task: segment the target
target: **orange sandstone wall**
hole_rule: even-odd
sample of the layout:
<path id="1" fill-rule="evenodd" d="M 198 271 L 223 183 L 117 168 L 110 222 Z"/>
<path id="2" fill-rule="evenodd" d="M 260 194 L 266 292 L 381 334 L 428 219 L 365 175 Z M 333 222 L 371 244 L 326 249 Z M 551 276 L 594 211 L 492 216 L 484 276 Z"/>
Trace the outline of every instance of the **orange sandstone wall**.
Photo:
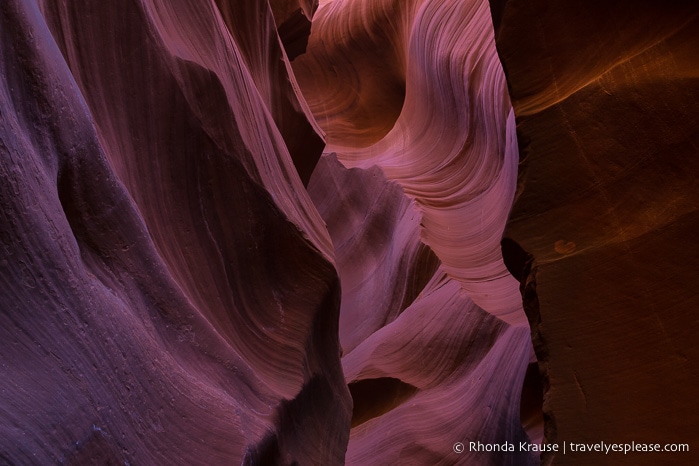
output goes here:
<path id="1" fill-rule="evenodd" d="M 690 453 L 615 455 L 570 454 L 543 458 L 556 464 L 692 464 L 699 459 L 699 344 L 698 290 L 699 252 L 696 242 L 699 229 L 699 106 L 699 9 L 690 2 L 549 2 L 493 1 L 492 6 L 496 45 L 505 70 L 515 113 L 520 153 L 518 192 L 505 234 L 511 269 L 522 281 L 525 303 L 545 384 L 546 439 L 551 442 L 605 442 L 690 443 Z"/>

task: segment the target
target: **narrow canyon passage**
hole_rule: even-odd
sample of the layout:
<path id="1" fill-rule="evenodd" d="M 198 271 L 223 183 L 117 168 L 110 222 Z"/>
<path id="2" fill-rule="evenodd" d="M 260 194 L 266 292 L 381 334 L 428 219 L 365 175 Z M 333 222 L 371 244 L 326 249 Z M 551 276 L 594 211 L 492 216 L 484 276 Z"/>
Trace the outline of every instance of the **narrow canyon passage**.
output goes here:
<path id="1" fill-rule="evenodd" d="M 229 465 L 375 465 L 695 464 L 699 450 L 698 254 L 699 170 L 699 9 L 635 3 L 456 0 L 1 0 L 0 5 L 0 464 Z M 672 446 L 654 453 L 609 454 L 569 449 L 573 443 Z M 541 443 L 569 451 L 531 451 Z"/>
<path id="2" fill-rule="evenodd" d="M 519 403 L 525 373 L 534 357 L 518 282 L 507 270 L 502 260 L 500 241 L 516 190 L 518 157 L 514 121 L 505 78 L 496 52 L 488 2 L 368 1 L 332 2 L 322 5 L 315 15 L 307 52 L 291 62 L 308 106 L 326 135 L 327 145 L 309 184 L 309 193 L 325 222 L 333 242 L 342 289 L 340 332 L 345 377 L 353 395 L 355 413 L 346 460 L 348 464 L 436 464 L 443 460 L 472 464 L 490 461 L 500 464 L 538 463 L 538 456 L 525 452 L 468 452 L 449 458 L 453 443 L 470 439 L 485 443 L 530 442 L 523 429 Z M 534 442 L 542 442 L 541 391 L 538 412 L 527 425 Z"/>

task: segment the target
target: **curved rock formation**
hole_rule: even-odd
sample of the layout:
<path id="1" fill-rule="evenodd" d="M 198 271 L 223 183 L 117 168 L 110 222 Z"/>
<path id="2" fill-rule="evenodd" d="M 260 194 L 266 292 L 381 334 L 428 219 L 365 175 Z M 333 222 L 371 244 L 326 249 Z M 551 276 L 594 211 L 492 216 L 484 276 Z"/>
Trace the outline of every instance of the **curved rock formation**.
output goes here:
<path id="1" fill-rule="evenodd" d="M 506 232 L 511 268 L 521 274 L 526 308 L 532 322 L 535 343 L 548 388 L 544 408 L 547 415 L 546 437 L 550 441 L 638 443 L 689 443 L 688 453 L 639 453 L 627 455 L 573 454 L 543 457 L 557 464 L 692 464 L 698 461 L 697 444 L 699 359 L 696 279 L 699 274 L 696 232 L 699 227 L 699 157 L 699 110 L 695 103 L 699 95 L 699 10 L 688 1 L 670 7 L 660 2 L 492 2 L 497 46 L 505 69 L 514 106 L 521 157 L 518 195 Z"/>
<path id="2" fill-rule="evenodd" d="M 307 54 L 295 61 L 294 69 L 313 113 L 327 135 L 328 151 L 335 151 L 346 166 L 366 168 L 377 165 L 419 204 L 423 217 L 423 239 L 443 262 L 447 273 L 461 282 L 480 306 L 513 324 L 520 325 L 523 317 L 517 283 L 507 271 L 501 259 L 499 242 L 514 191 L 517 155 L 513 120 L 505 83 L 492 40 L 488 4 L 481 2 L 380 2 L 374 6 L 358 6 L 353 2 L 333 2 L 320 9 Z M 382 73 L 397 73 L 396 68 L 405 72 L 394 80 L 394 92 L 377 90 L 377 82 L 390 83 Z M 383 121 L 365 132 L 366 112 Z M 397 104 L 393 95 L 403 95 L 400 83 L 405 83 L 404 100 Z M 360 71 L 374 68 L 379 72 L 364 75 Z M 394 46 L 397 40 L 403 40 L 403 46 Z M 387 31 L 397 33 L 387 38 Z M 391 128 L 385 135 L 381 128 Z M 397 119 L 389 117 L 399 111 Z"/>
<path id="3" fill-rule="evenodd" d="M 233 26 L 213 2 L 164 1 L 122 2 L 39 2 L 11 0 L 0 4 L 2 67 L 0 86 L 0 197 L 1 211 L 0 336 L 2 407 L 0 454 L 3 463 L 226 464 L 234 463 L 337 464 L 343 461 L 350 420 L 350 396 L 341 374 L 337 333 L 339 289 L 330 240 L 293 164 L 287 141 L 293 132 L 311 135 L 309 144 L 294 159 L 314 165 L 322 145 L 288 69 L 267 1 L 247 2 L 245 29 Z"/>
<path id="4" fill-rule="evenodd" d="M 529 441 L 523 430 L 519 399 L 532 351 L 517 281 L 509 274 L 501 258 L 500 240 L 514 195 L 518 158 L 514 122 L 505 82 L 493 42 L 489 6 L 486 2 L 364 1 L 335 1 L 320 5 L 306 54 L 293 61 L 294 70 L 311 110 L 327 136 L 327 149 L 311 179 L 309 192 L 330 230 L 343 289 L 340 325 L 344 372 L 354 400 L 353 426 L 347 456 L 347 464 L 486 464 L 525 464 L 536 461 L 536 454 L 522 453 L 451 452 L 456 441 L 494 443 Z M 534 442 L 542 437 L 535 410 L 526 421 Z"/>
<path id="5" fill-rule="evenodd" d="M 574 2 L 455 0 L 165 0 L 105 1 L 3 0 L 0 11 L 0 464 L 538 464 L 697 463 L 697 452 L 632 455 L 544 455 L 519 449 L 519 442 L 696 443 L 698 359 L 695 280 L 699 273 L 695 233 L 699 227 L 698 132 L 699 11 L 688 4 Z M 517 445 L 515 451 L 472 451 L 469 443 Z"/>

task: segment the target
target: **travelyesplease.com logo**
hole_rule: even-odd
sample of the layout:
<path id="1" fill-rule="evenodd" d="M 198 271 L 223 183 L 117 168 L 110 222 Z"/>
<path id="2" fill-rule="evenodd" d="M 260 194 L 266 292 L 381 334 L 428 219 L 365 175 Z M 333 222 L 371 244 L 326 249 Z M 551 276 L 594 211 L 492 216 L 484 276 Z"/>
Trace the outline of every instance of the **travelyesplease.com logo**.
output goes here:
<path id="1" fill-rule="evenodd" d="M 584 443 L 564 441 L 560 444 L 556 443 L 547 443 L 541 444 L 525 442 L 514 443 L 510 442 L 496 443 L 484 443 L 477 441 L 470 441 L 466 443 L 460 442 L 453 443 L 453 451 L 458 454 L 467 452 L 560 452 L 564 454 L 573 453 L 602 453 L 606 454 L 619 453 L 623 454 L 638 453 L 654 453 L 665 452 L 676 453 L 689 452 L 689 443 L 675 443 L 667 444 L 635 442 L 625 443 L 608 443 L 603 441 L 594 443 Z"/>

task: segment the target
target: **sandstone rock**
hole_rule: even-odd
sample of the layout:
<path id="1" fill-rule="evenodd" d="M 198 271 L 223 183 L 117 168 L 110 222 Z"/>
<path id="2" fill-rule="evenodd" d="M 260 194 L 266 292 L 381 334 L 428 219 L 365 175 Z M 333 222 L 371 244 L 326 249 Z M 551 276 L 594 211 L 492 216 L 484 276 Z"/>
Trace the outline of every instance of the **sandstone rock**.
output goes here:
<path id="1" fill-rule="evenodd" d="M 515 192 L 517 155 L 514 118 L 493 41 L 489 6 L 485 2 L 369 1 L 335 1 L 320 5 L 306 53 L 293 62 L 294 70 L 311 109 L 327 138 L 328 147 L 309 183 L 311 196 L 326 222 L 333 242 L 343 289 L 340 328 L 345 376 L 353 395 L 354 417 L 347 457 L 347 464 L 534 464 L 539 454 L 527 452 L 452 452 L 454 442 L 472 440 L 488 443 L 538 440 L 541 434 L 534 401 L 520 411 L 522 386 L 533 355 L 517 281 L 509 274 L 502 260 L 500 240 Z M 412 269 L 431 272 L 410 282 Z M 421 282 L 418 295 L 408 289 Z M 521 427 L 526 421 L 530 438 Z"/>
<path id="2" fill-rule="evenodd" d="M 203 464 L 258 463 L 342 464 L 347 443 L 351 404 L 340 366 L 338 337 L 339 287 L 329 236 L 292 162 L 283 132 L 292 117 L 284 108 L 299 104 L 285 66 L 251 62 L 247 43 L 254 43 L 269 56 L 283 57 L 267 2 L 252 2 L 271 19 L 232 34 L 215 5 L 196 2 L 37 2 L 12 0 L 0 4 L 2 67 L 0 86 L 0 213 L 0 289 L 1 421 L 0 458 L 9 464 Z M 307 116 L 299 109 L 296 124 L 313 132 Z M 309 144 L 308 161 L 319 156 L 317 140 Z"/>
<path id="3" fill-rule="evenodd" d="M 670 7 L 660 2 L 508 2 L 492 2 L 496 43 L 505 70 L 517 120 L 520 160 L 518 195 L 506 231 L 510 251 L 521 251 L 505 255 L 514 270 L 519 269 L 538 356 L 545 378 L 548 441 L 690 443 L 690 453 L 615 455 L 544 455 L 544 461 L 559 464 L 690 464 L 696 462 L 699 362 L 696 278 L 699 274 L 699 254 L 695 245 L 699 225 L 698 142 L 698 88 L 699 11 L 687 1 Z M 526 265 L 527 253 L 534 261 Z"/>

